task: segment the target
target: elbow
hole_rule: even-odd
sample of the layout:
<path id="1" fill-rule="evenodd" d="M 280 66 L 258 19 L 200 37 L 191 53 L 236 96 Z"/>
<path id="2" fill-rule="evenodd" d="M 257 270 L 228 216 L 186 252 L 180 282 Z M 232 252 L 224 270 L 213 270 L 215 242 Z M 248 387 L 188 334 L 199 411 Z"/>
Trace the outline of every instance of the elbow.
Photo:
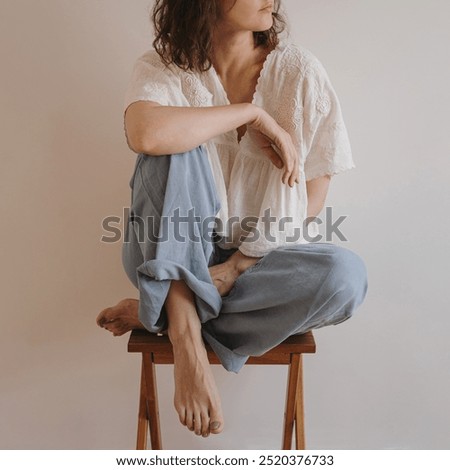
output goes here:
<path id="1" fill-rule="evenodd" d="M 126 109 L 124 117 L 124 127 L 127 143 L 130 149 L 134 152 L 139 154 L 141 153 L 149 155 L 161 155 L 161 150 L 164 146 L 164 129 L 159 112 L 160 106 L 156 103 L 152 103 L 139 101 L 132 104 Z"/>
<path id="2" fill-rule="evenodd" d="M 155 155 L 160 155 L 157 139 L 153 138 L 149 138 L 143 133 L 137 132 L 133 133 L 126 133 L 126 138 L 128 147 L 134 152 L 138 154 Z M 148 129 L 146 133 L 148 135 Z"/>
<path id="3" fill-rule="evenodd" d="M 155 148 L 154 148 L 146 142 L 141 140 L 130 142 L 129 141 L 128 145 L 130 149 L 134 152 L 138 154 L 155 155 L 157 155 L 156 150 Z"/>

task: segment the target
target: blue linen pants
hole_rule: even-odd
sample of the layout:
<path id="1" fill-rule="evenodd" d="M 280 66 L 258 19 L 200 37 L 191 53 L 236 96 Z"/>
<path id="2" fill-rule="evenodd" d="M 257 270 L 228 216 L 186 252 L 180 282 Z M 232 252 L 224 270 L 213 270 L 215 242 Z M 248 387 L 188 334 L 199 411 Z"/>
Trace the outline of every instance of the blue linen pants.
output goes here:
<path id="1" fill-rule="evenodd" d="M 168 322 L 164 304 L 172 280 L 183 280 L 193 292 L 204 339 L 216 353 L 225 369 L 237 373 L 250 356 L 261 355 L 293 334 L 298 334 L 347 320 L 364 300 L 368 288 L 367 272 L 363 260 L 351 250 L 329 243 L 308 243 L 279 248 L 269 252 L 240 276 L 228 295 L 221 297 L 209 274 L 208 267 L 223 262 L 236 251 L 236 247 L 226 250 L 218 246 L 212 230 L 214 219 L 220 207 L 214 179 L 205 150 L 201 146 L 184 153 L 160 156 L 138 155 L 131 182 L 131 202 L 122 251 L 123 266 L 130 280 L 139 291 L 139 319 L 147 330 L 157 333 L 167 328 Z"/>

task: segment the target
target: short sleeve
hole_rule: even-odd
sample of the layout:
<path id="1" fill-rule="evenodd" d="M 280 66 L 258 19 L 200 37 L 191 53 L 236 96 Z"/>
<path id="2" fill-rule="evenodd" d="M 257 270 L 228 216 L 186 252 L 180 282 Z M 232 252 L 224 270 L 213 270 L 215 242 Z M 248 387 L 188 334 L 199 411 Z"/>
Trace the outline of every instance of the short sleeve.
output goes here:
<path id="1" fill-rule="evenodd" d="M 355 167 L 348 135 L 343 118 L 339 100 L 329 78 L 328 74 L 320 61 L 314 55 L 311 63 L 306 67 L 303 85 L 303 134 L 305 149 L 304 173 L 306 181 L 326 175 L 333 175 Z"/>
<path id="2" fill-rule="evenodd" d="M 153 101 L 163 105 L 182 105 L 182 100 L 180 100 L 180 88 L 179 80 L 169 69 L 158 63 L 160 59 L 155 57 L 156 53 L 153 51 L 149 51 L 138 59 L 134 65 L 124 98 L 124 113 L 130 104 L 137 101 Z"/>

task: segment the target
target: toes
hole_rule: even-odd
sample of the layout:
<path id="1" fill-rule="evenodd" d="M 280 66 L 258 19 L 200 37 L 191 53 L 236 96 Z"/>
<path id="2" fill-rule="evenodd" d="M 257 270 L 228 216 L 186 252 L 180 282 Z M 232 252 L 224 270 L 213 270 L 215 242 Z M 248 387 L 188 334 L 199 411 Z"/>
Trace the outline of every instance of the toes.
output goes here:
<path id="1" fill-rule="evenodd" d="M 120 336 L 130 331 L 130 329 L 128 325 L 123 323 L 124 322 L 120 322 L 116 325 L 118 326 L 115 328 L 114 336 Z"/>
<path id="2" fill-rule="evenodd" d="M 222 414 L 221 406 L 219 401 L 214 400 L 210 408 L 210 412 L 209 429 L 211 433 L 216 434 L 222 432 L 224 426 L 224 422 Z"/>
<path id="3" fill-rule="evenodd" d="M 104 327 L 104 325 L 112 320 L 112 308 L 110 307 L 101 311 L 96 320 L 98 326 L 103 327 Z"/>
<path id="4" fill-rule="evenodd" d="M 116 320 L 112 319 L 104 323 L 103 328 L 113 333 L 114 333 L 120 330 L 121 324 L 120 320 Z"/>
<path id="5" fill-rule="evenodd" d="M 209 417 L 207 413 L 206 412 L 202 412 L 201 416 L 202 424 L 201 429 L 201 433 L 203 437 L 208 437 L 209 435 Z"/>
<path id="6" fill-rule="evenodd" d="M 222 432 L 223 428 L 223 419 L 219 416 L 215 415 L 211 415 L 209 428 L 211 433 L 216 434 Z"/>
<path id="7" fill-rule="evenodd" d="M 131 329 L 119 319 L 115 320 L 113 320 L 108 323 L 105 324 L 104 328 L 113 333 L 113 336 L 120 336 L 124 334 L 130 330 Z"/>
<path id="8" fill-rule="evenodd" d="M 187 428 L 191 431 L 194 431 L 194 417 L 192 413 L 188 413 L 187 411 L 186 416 L 186 424 Z"/>
<path id="9" fill-rule="evenodd" d="M 138 300 L 126 298 L 122 300 L 116 305 L 113 307 L 109 307 L 101 311 L 96 320 L 98 326 L 103 327 L 119 318 L 127 321 L 126 329 L 118 332 L 118 334 L 123 334 L 128 331 L 134 326 L 142 326 L 138 320 L 137 317 Z M 131 320 L 132 324 L 129 324 Z"/>
<path id="10" fill-rule="evenodd" d="M 176 409 L 178 410 L 177 411 L 179 416 L 180 423 L 185 426 L 186 426 L 186 410 L 187 409 L 183 408 Z"/>
<path id="11" fill-rule="evenodd" d="M 115 326 L 113 325 L 118 322 L 117 321 L 117 320 L 113 318 L 109 318 L 111 319 L 105 319 L 102 324 L 102 325 L 105 329 L 109 329 Z"/>
<path id="12" fill-rule="evenodd" d="M 194 418 L 194 431 L 196 435 L 202 435 L 202 418 L 200 412 L 196 412 Z"/>

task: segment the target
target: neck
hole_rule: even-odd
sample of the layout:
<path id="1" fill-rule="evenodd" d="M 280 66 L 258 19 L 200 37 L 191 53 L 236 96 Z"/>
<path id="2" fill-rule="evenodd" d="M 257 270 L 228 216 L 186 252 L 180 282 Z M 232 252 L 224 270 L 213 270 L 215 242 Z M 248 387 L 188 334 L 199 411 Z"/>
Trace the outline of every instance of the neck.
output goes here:
<path id="1" fill-rule="evenodd" d="M 235 71 L 242 70 L 255 60 L 255 49 L 253 35 L 252 31 L 226 31 L 217 27 L 216 33 L 213 39 L 213 55 L 212 59 L 213 65 L 218 74 L 222 76 L 228 75 L 226 74 L 231 69 Z"/>

